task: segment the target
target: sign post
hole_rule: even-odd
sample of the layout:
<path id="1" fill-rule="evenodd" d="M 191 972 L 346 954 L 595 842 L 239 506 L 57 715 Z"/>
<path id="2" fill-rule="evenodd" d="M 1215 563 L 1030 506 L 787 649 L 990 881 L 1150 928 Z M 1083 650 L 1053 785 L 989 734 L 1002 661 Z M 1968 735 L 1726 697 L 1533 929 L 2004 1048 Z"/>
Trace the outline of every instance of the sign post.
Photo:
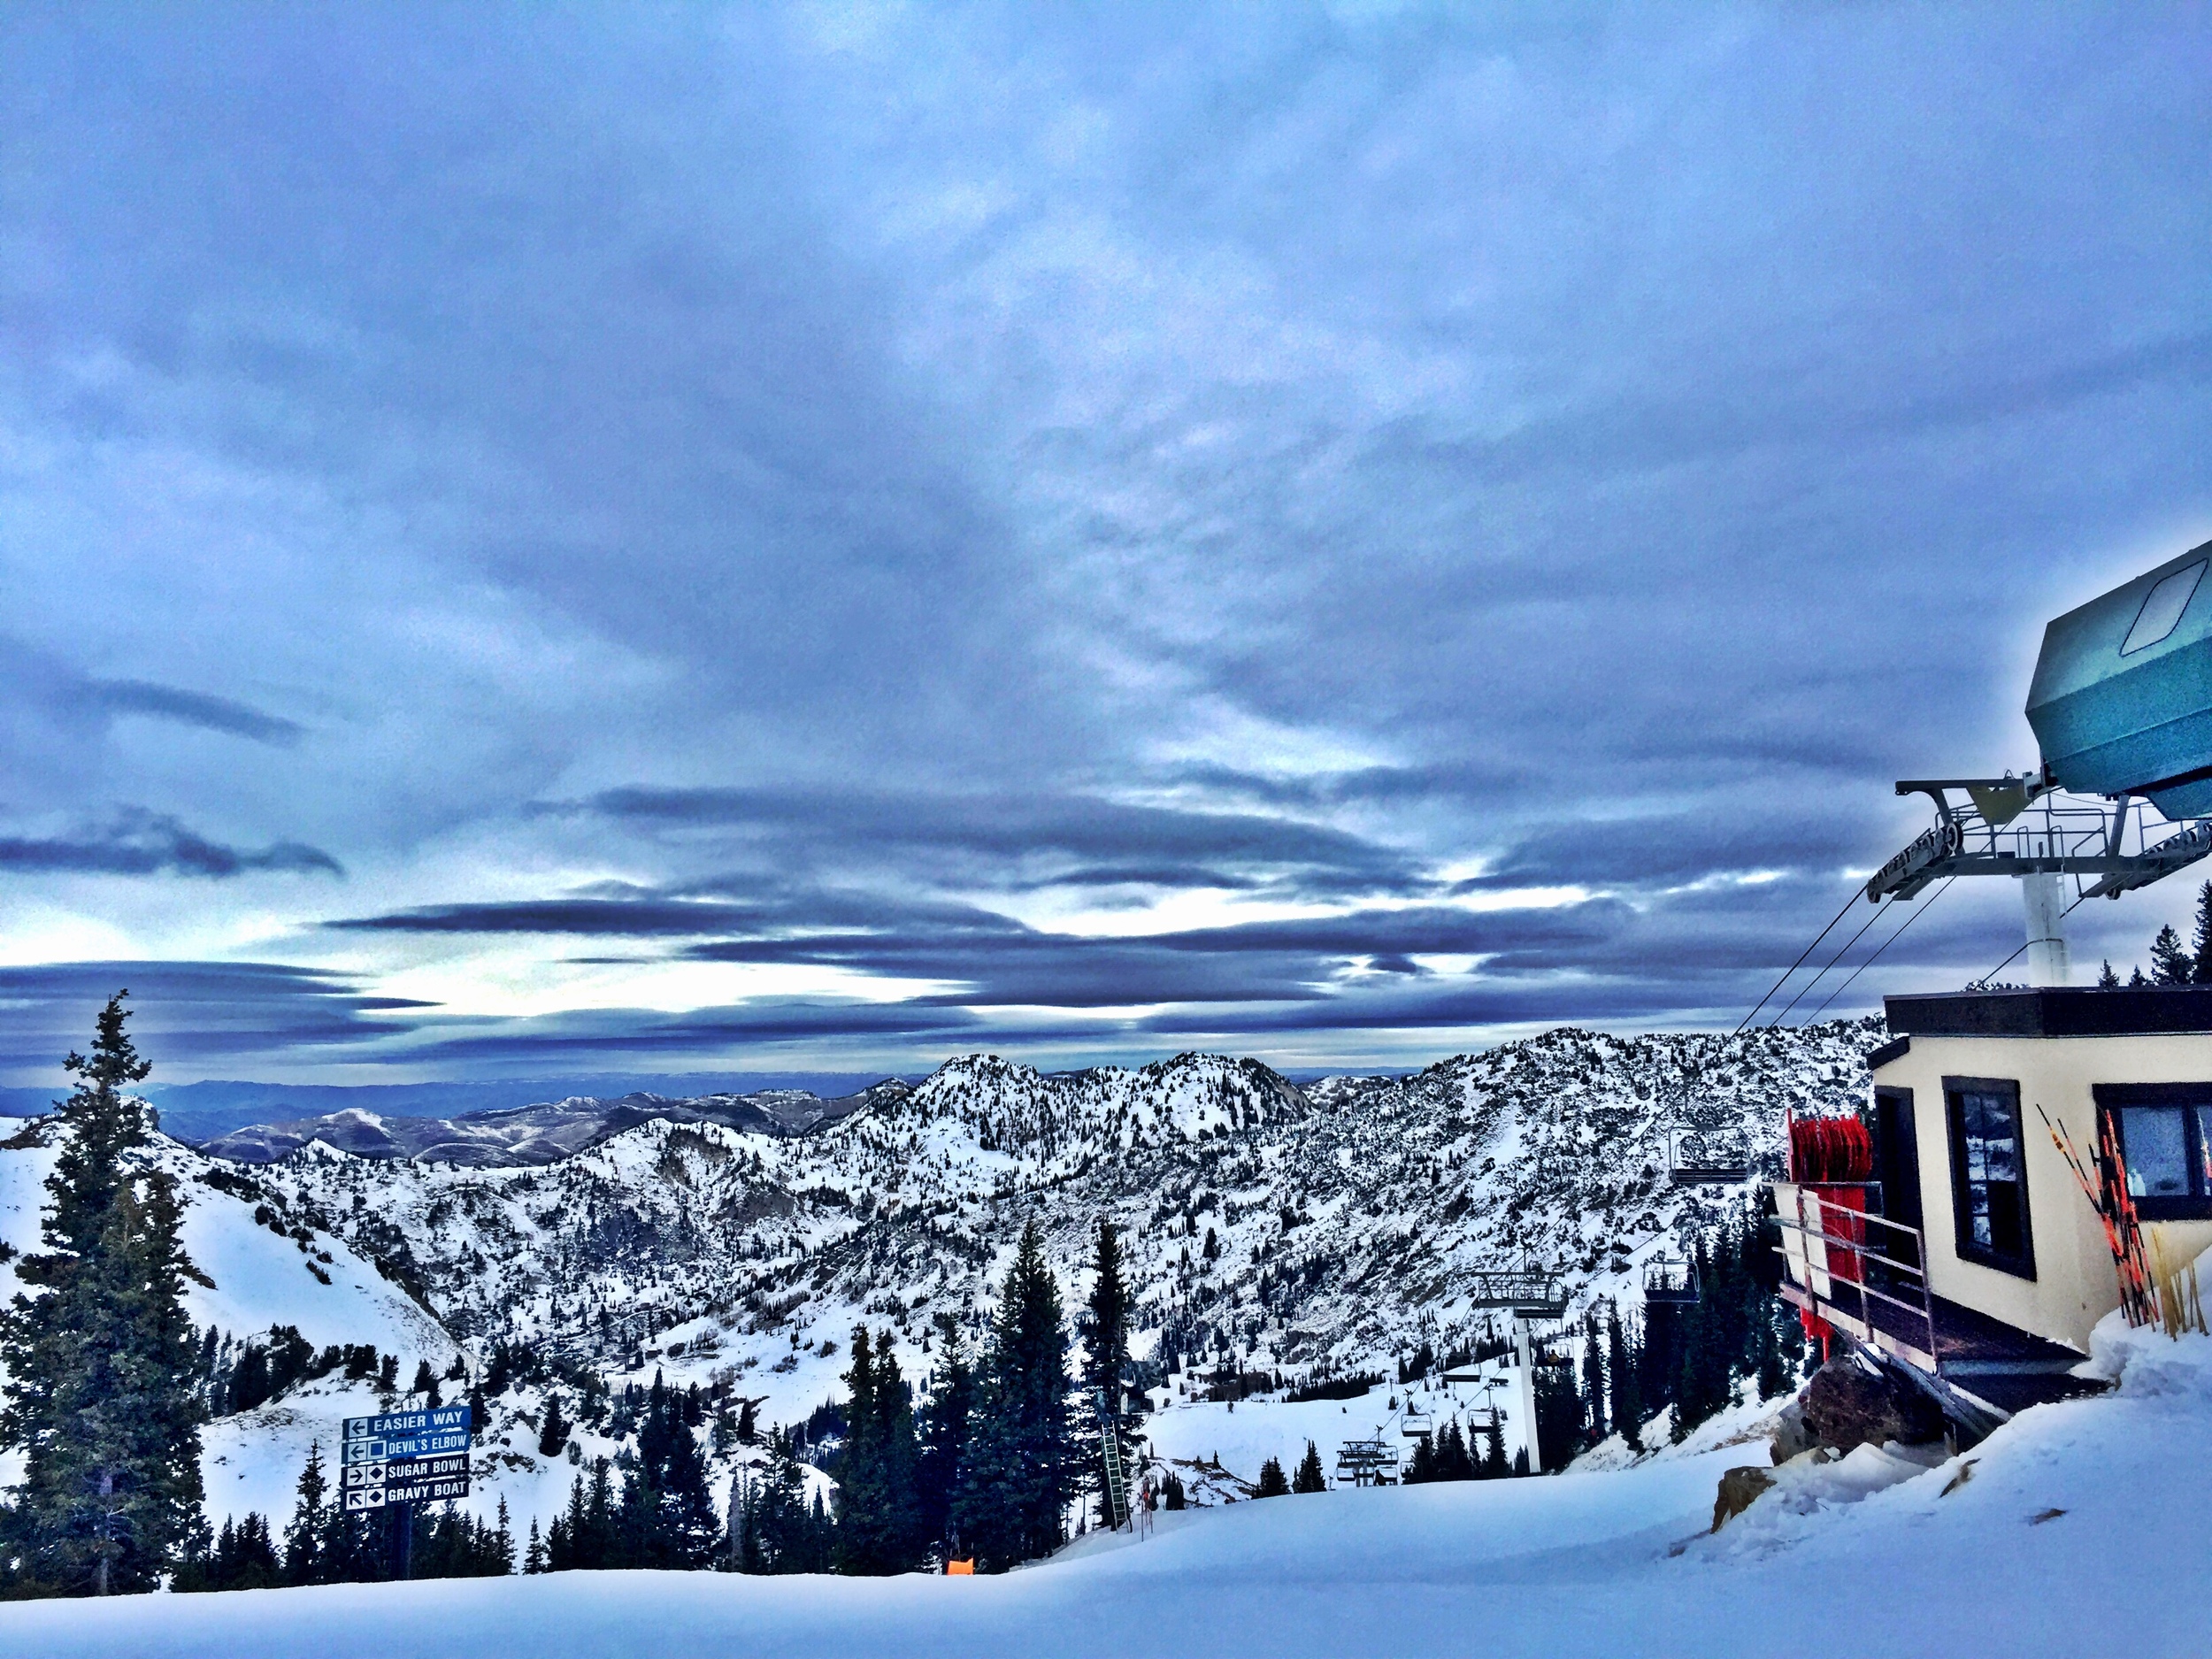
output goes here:
<path id="1" fill-rule="evenodd" d="M 470 1491 L 471 1407 L 463 1404 L 344 1419 L 341 1487 L 346 1512 L 365 1512 L 399 1505 L 400 1576 L 408 1576 L 413 1505 L 466 1497 Z"/>

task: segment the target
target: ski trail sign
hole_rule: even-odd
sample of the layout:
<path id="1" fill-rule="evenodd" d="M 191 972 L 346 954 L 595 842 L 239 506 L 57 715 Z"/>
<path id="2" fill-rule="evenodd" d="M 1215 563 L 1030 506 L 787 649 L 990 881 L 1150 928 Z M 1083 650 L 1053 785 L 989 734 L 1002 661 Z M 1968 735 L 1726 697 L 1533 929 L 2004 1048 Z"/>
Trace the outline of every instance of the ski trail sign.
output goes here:
<path id="1" fill-rule="evenodd" d="M 347 1511 L 364 1511 L 395 1504 L 443 1501 L 469 1495 L 469 1450 L 472 1423 L 471 1407 L 460 1405 L 344 1419 L 342 1455 L 342 1488 Z"/>

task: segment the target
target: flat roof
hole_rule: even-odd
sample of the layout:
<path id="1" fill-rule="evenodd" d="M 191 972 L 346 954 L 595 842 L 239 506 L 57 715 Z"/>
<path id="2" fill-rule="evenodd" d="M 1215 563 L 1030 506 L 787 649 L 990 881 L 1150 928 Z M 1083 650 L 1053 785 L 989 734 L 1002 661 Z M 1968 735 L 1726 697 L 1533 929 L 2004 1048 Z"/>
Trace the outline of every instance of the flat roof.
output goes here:
<path id="1" fill-rule="evenodd" d="M 2212 1033 L 2212 985 L 2098 988 L 2055 987 L 1895 995 L 1884 998 L 1889 1031 L 1900 1036 L 1947 1037 L 2052 1037 Z"/>

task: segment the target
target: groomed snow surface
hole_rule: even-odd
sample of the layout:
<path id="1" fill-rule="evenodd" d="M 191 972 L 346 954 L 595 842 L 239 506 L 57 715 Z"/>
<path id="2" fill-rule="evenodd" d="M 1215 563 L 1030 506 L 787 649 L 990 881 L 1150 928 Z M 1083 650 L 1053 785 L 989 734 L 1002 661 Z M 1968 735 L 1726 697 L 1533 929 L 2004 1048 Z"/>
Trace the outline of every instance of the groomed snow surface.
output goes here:
<path id="1" fill-rule="evenodd" d="M 2110 1321 L 2100 1331 L 2099 1362 L 2123 1379 L 2112 1395 L 2031 1410 L 1975 1448 L 1926 1472 L 1835 1465 L 1835 1477 L 1787 1481 L 1715 1535 L 1707 1534 L 1720 1473 L 1764 1455 L 1752 1443 L 1556 1479 L 1334 1492 L 1184 1512 L 1142 1541 L 1094 1535 L 1051 1562 L 1001 1578 L 757 1579 L 714 1574 L 593 1574 L 27 1604 L 0 1608 L 0 1654 L 326 1659 L 561 1659 L 566 1655 L 2174 1655 L 2208 1652 L 2205 1605 L 2212 1558 L 2212 1340 L 2127 1333 Z"/>

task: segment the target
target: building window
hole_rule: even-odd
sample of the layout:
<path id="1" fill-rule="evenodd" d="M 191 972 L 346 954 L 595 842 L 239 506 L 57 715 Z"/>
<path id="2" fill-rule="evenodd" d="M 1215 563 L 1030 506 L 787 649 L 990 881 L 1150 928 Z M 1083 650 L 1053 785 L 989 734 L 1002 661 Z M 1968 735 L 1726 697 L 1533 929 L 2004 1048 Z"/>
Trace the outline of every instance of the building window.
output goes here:
<path id="1" fill-rule="evenodd" d="M 2150 592 L 2120 649 L 2123 657 L 2160 643 L 2176 629 L 2207 569 L 2207 561 L 2199 561 L 2162 579 Z"/>
<path id="2" fill-rule="evenodd" d="M 2185 1085 L 2101 1086 L 2095 1091 L 2101 1108 L 2115 1117 L 2129 1190 L 2140 1217 L 2148 1221 L 2212 1217 L 2212 1084 Z"/>
<path id="3" fill-rule="evenodd" d="M 2011 1080 L 1946 1078 L 1945 1089 L 1950 1134 L 1958 1254 L 1963 1258 L 2030 1279 L 2035 1277 L 2018 1086 Z"/>

